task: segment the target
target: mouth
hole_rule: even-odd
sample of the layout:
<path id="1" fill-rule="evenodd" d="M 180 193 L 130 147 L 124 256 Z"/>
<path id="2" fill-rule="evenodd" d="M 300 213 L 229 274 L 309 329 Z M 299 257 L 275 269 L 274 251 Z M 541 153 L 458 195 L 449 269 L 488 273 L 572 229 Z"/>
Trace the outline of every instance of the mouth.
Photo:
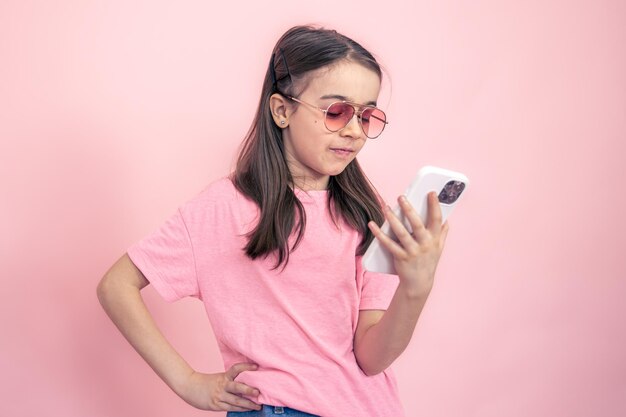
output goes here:
<path id="1" fill-rule="evenodd" d="M 351 157 L 355 151 L 353 149 L 349 148 L 344 148 L 338 147 L 340 148 L 330 148 L 331 151 L 337 156 L 342 158 L 346 158 Z"/>

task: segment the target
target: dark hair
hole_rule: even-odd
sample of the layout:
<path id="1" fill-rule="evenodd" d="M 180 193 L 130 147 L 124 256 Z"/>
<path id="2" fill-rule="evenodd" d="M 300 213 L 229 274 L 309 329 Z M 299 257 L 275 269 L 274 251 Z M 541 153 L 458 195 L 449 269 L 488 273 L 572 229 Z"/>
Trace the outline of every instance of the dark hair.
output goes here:
<path id="1" fill-rule="evenodd" d="M 249 234 L 245 252 L 252 259 L 277 251 L 276 267 L 287 264 L 290 251 L 295 249 L 303 237 L 306 221 L 304 208 L 292 189 L 294 182 L 285 159 L 282 131 L 274 122 L 269 105 L 270 96 L 276 92 L 296 96 L 306 88 L 307 73 L 345 60 L 358 63 L 373 71 L 382 79 L 381 68 L 372 55 L 358 43 L 336 31 L 310 26 L 296 26 L 284 33 L 274 48 L 268 69 L 264 79 L 260 101 L 255 117 L 244 141 L 232 179 L 237 189 L 257 203 L 260 209 L 259 222 Z M 373 220 L 380 225 L 384 219 L 377 194 L 355 159 L 340 174 L 330 177 L 328 207 L 335 221 L 340 214 L 362 237 L 356 255 L 362 255 L 373 237 L 367 226 L 368 221 Z M 289 248 L 288 238 L 295 229 L 297 235 L 293 247 Z"/>

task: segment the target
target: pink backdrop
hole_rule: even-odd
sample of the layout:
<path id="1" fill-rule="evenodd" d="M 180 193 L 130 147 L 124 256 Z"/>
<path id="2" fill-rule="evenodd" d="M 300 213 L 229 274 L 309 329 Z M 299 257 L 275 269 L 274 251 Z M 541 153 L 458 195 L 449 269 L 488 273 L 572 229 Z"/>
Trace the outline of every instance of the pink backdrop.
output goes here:
<path id="1" fill-rule="evenodd" d="M 95 289 L 98 280 L 128 246 L 160 225 L 178 206 L 231 168 L 238 144 L 249 127 L 272 46 L 280 34 L 295 23 L 322 23 L 354 37 L 377 54 L 393 79 L 380 101 L 392 121 L 383 138 L 367 145 L 360 159 L 385 198 L 394 198 L 424 163 L 464 171 L 471 180 L 469 191 L 450 219 L 451 230 L 433 291 L 410 346 L 394 365 L 408 416 L 626 416 L 625 258 L 626 207 L 623 189 L 626 121 L 626 3 L 622 1 L 514 1 L 316 2 L 279 3 L 229 1 L 217 6 L 201 1 L 42 1 L 6 0 L 0 3 L 0 250 L 1 261 L 0 412 L 1 416 L 126 417 L 207 415 L 186 405 L 167 388 L 119 334 L 98 304 Z M 192 365 L 206 372 L 223 372 L 219 353 L 201 304 L 191 299 L 168 305 L 148 287 L 146 299 L 162 329 Z"/>

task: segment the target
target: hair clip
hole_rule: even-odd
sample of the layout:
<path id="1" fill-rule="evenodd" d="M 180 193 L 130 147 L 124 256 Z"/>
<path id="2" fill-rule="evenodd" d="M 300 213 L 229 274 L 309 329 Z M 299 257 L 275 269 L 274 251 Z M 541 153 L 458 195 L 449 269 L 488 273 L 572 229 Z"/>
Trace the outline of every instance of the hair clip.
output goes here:
<path id="1" fill-rule="evenodd" d="M 290 73 L 284 53 L 283 49 L 279 48 L 280 53 L 287 73 L 284 77 L 276 78 L 275 62 L 274 58 L 275 54 L 272 54 L 270 65 L 271 67 L 271 73 L 273 89 L 275 91 L 279 91 L 277 87 L 277 83 L 283 79 L 288 77 L 291 79 Z"/>

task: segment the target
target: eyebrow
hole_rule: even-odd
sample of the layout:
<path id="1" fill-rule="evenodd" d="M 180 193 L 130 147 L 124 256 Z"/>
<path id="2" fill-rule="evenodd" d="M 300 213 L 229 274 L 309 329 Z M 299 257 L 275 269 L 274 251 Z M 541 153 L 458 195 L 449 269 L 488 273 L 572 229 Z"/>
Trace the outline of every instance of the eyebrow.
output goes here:
<path id="1" fill-rule="evenodd" d="M 336 99 L 344 101 L 347 101 L 355 103 L 354 101 L 347 97 L 341 95 L 331 94 L 329 95 L 325 95 L 319 98 L 322 99 Z M 370 106 L 377 106 L 377 105 L 376 101 L 371 101 L 366 103 L 365 104 L 365 105 Z"/>

